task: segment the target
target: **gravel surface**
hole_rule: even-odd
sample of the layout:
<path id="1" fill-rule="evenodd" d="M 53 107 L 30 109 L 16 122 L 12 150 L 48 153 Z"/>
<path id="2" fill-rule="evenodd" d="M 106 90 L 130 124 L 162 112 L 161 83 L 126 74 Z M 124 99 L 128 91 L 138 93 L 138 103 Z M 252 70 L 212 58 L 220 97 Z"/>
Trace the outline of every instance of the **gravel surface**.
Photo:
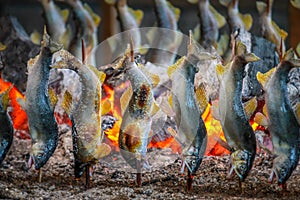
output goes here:
<path id="1" fill-rule="evenodd" d="M 272 163 L 272 157 L 266 154 L 261 154 L 256 157 L 254 166 L 246 180 L 243 189 L 239 186 L 238 178 L 236 176 L 231 179 L 226 178 L 229 166 L 229 156 L 206 156 L 203 161 L 194 179 L 193 187 L 192 191 L 185 191 L 186 176 L 180 173 L 181 165 L 181 161 L 179 155 L 172 153 L 171 149 L 149 149 L 148 156 L 149 162 L 151 169 L 143 173 L 143 186 L 138 188 L 135 184 L 135 173 L 116 151 L 109 156 L 99 161 L 95 168 L 91 181 L 91 189 L 85 189 L 85 176 L 79 180 L 75 180 L 73 173 L 73 157 L 71 143 L 71 135 L 69 131 L 61 135 L 59 144 L 54 154 L 43 168 L 42 179 L 41 183 L 38 182 L 38 172 L 33 169 L 27 169 L 26 164 L 30 147 L 30 141 L 15 138 L 9 154 L 4 161 L 0 169 L 0 199 L 116 199 L 120 200 L 125 199 L 297 199 L 300 194 L 300 164 L 296 169 L 288 181 L 288 192 L 282 192 L 282 190 L 276 183 L 270 184 L 267 180 L 271 171 Z"/>

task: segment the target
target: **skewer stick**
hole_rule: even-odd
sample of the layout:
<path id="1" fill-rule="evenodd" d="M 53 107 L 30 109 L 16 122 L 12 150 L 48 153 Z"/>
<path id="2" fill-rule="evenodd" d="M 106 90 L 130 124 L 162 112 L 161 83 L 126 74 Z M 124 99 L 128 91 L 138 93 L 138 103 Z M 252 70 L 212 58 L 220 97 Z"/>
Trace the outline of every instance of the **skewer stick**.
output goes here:
<path id="1" fill-rule="evenodd" d="M 188 169 L 187 182 L 187 191 L 191 191 L 192 189 L 193 177 Z"/>
<path id="2" fill-rule="evenodd" d="M 40 184 L 42 181 L 42 168 L 40 168 L 38 174 L 38 180 Z"/>
<path id="3" fill-rule="evenodd" d="M 138 187 L 141 187 L 142 185 L 142 180 L 141 165 L 141 161 L 139 160 L 138 159 L 136 165 L 137 163 L 137 175 L 136 180 Z"/>
<path id="4" fill-rule="evenodd" d="M 86 172 L 85 170 L 86 176 L 86 189 L 89 189 L 90 187 L 90 167 L 91 166 L 87 165 L 85 167 Z"/>

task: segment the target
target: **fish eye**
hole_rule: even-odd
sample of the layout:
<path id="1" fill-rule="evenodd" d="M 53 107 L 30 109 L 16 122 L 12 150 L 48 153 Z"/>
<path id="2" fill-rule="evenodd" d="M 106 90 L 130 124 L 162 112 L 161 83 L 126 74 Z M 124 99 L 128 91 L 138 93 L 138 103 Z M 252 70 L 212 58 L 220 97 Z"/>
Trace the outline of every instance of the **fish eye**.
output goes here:
<path id="1" fill-rule="evenodd" d="M 241 165 L 240 164 L 239 169 L 241 172 L 245 172 L 246 170 L 246 169 L 245 165 Z"/>
<path id="2" fill-rule="evenodd" d="M 194 165 L 192 166 L 196 165 L 196 161 L 194 160 L 193 159 L 191 164 Z"/>
<path id="3" fill-rule="evenodd" d="M 199 71 L 199 70 L 196 66 L 195 68 L 195 73 L 198 73 Z"/>

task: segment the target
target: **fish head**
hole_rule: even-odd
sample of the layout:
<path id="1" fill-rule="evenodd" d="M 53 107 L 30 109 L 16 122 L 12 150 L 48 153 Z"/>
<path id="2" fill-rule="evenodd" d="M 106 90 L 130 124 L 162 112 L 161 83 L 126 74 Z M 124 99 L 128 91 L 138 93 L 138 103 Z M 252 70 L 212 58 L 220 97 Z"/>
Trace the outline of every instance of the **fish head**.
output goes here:
<path id="1" fill-rule="evenodd" d="M 53 153 L 56 148 L 57 144 L 57 140 L 50 140 L 45 143 L 40 143 L 42 142 L 36 143 L 35 142 L 32 146 L 31 155 L 31 159 L 32 159 L 36 170 L 37 170 L 44 166 Z"/>
<path id="2" fill-rule="evenodd" d="M 192 175 L 194 175 L 198 169 L 202 161 L 202 157 L 199 156 L 199 152 L 196 147 L 193 146 L 188 149 L 188 150 L 183 153 L 184 166 L 189 170 Z"/>
<path id="3" fill-rule="evenodd" d="M 246 178 L 252 166 L 252 165 L 254 158 L 254 154 L 246 150 L 237 150 L 231 154 L 232 160 L 232 164 L 234 169 L 236 173 L 242 181 Z"/>
<path id="4" fill-rule="evenodd" d="M 295 167 L 297 166 L 298 160 L 295 155 L 294 159 L 295 158 L 294 160 L 292 156 L 291 160 L 289 157 L 285 156 L 278 156 L 280 157 L 276 157 L 273 162 L 273 174 L 274 172 L 279 185 L 283 185 L 288 179 L 291 175 Z"/>

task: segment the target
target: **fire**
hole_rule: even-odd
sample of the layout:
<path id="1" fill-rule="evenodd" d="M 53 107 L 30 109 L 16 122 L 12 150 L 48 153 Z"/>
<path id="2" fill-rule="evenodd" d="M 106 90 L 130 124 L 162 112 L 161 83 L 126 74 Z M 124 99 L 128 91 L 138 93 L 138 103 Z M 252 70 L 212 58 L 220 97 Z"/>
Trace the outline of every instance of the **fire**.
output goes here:
<path id="1" fill-rule="evenodd" d="M 22 108 L 18 101 L 25 101 L 25 96 L 14 86 L 13 86 L 9 93 L 10 103 L 12 110 L 13 111 L 9 112 L 11 118 L 13 122 L 13 126 L 15 131 L 15 135 L 20 138 L 25 139 L 30 139 L 28 125 L 28 120 L 27 116 L 25 112 Z M 12 86 L 13 84 L 9 82 L 7 82 L 0 78 L 0 93 L 4 92 Z"/>

